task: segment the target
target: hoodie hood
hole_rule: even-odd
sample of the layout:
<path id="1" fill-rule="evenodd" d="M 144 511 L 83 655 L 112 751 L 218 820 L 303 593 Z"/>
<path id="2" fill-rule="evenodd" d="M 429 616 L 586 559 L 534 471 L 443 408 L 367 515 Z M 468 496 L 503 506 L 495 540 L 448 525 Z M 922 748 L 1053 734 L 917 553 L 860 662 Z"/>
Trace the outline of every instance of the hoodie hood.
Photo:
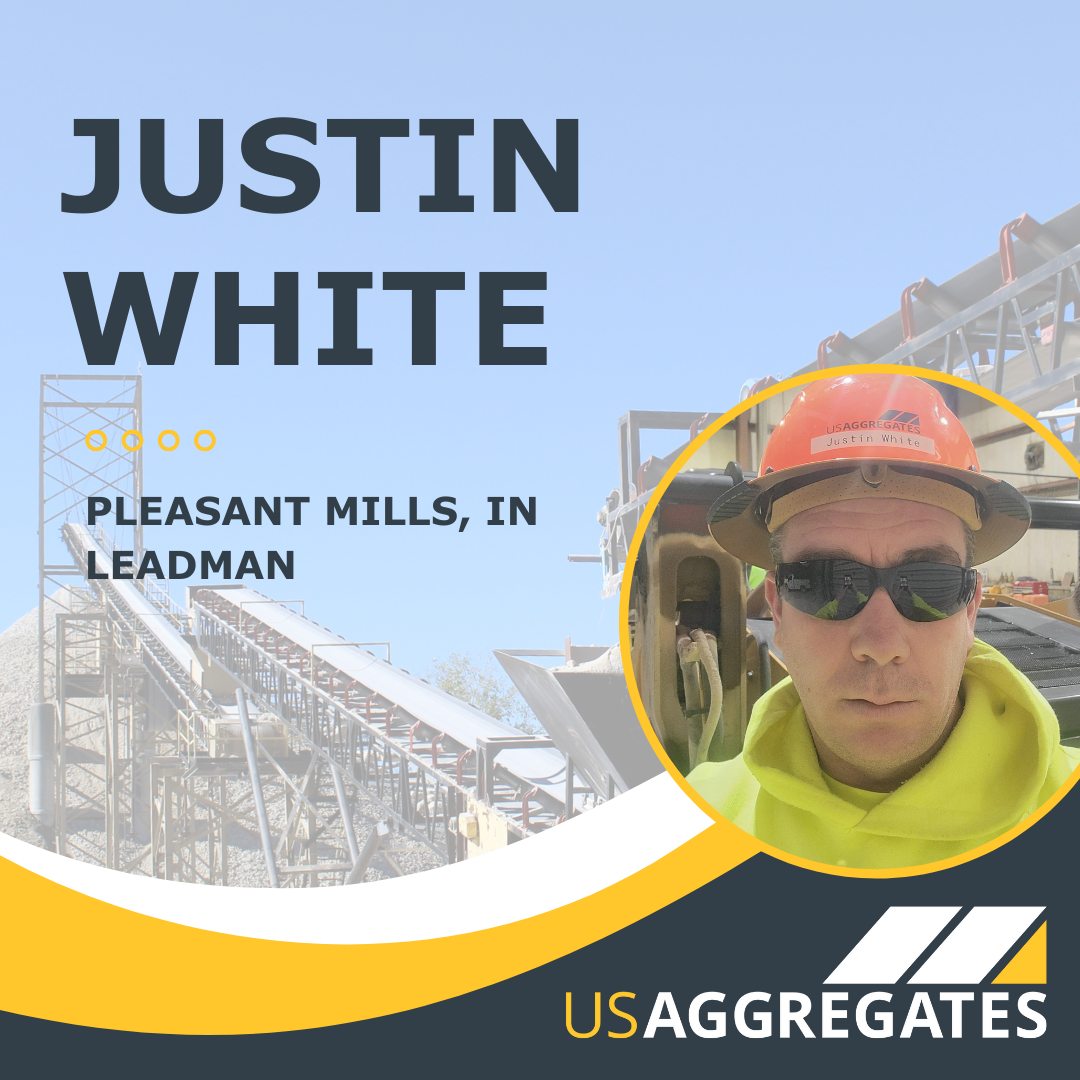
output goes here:
<path id="1" fill-rule="evenodd" d="M 757 702 L 748 728 L 742 755 L 733 761 L 701 765 L 687 779 L 721 814 L 764 841 L 793 854 L 832 864 L 871 867 L 916 865 L 947 858 L 984 844 L 1029 816 L 1065 782 L 1080 758 L 1080 751 L 1062 749 L 1056 715 L 1037 689 L 999 652 L 977 639 L 970 650 L 961 682 L 964 709 L 943 747 L 918 773 L 890 794 L 869 793 L 846 787 L 823 775 L 801 701 L 790 678 L 782 681 Z"/>
<path id="2" fill-rule="evenodd" d="M 838 826 L 882 835 L 944 841 L 972 839 L 1003 831 L 1034 808 L 1059 740 L 1058 719 L 1035 688 L 999 652 L 977 640 L 970 651 L 961 684 L 965 707 L 945 745 L 923 769 L 868 811 L 833 793 L 822 774 L 801 701 L 790 679 L 784 680 L 764 697 L 748 728 L 744 753 L 745 763 L 762 788 L 778 800 L 831 821 Z"/>

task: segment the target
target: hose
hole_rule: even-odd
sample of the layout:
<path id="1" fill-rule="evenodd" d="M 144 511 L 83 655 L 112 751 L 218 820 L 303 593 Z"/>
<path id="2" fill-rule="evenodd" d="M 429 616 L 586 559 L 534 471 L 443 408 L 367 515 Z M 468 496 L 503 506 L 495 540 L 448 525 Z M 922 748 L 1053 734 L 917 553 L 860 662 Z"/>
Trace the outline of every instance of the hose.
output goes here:
<path id="1" fill-rule="evenodd" d="M 723 689 L 719 671 L 716 637 L 700 629 L 692 629 L 687 637 L 681 635 L 677 642 L 680 663 L 683 672 L 688 721 L 692 713 L 701 713 L 692 706 L 700 701 L 700 690 L 697 663 L 704 668 L 709 685 L 710 701 L 708 713 L 702 726 L 700 739 L 695 738 L 694 726 L 689 724 L 688 737 L 689 765 L 691 770 L 709 758 L 709 752 L 713 739 L 718 734 L 723 741 L 722 704 Z M 690 701 L 692 696 L 697 697 L 697 702 Z"/>
<path id="2" fill-rule="evenodd" d="M 723 738 L 722 714 L 723 692 L 719 669 L 716 637 L 700 629 L 691 630 L 691 637 L 699 646 L 700 661 L 705 669 L 710 689 L 710 705 L 709 712 L 703 727 L 702 738 L 698 748 L 699 760 L 692 763 L 695 766 L 708 759 L 709 750 L 714 737 L 718 731 L 722 742 Z"/>

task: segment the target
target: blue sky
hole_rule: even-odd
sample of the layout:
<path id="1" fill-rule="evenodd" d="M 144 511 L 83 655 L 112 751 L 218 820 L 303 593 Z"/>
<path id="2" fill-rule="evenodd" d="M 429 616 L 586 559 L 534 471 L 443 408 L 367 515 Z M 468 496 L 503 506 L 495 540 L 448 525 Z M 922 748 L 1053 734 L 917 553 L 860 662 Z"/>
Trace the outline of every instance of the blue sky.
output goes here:
<path id="1" fill-rule="evenodd" d="M 9 584 L 0 596 L 0 626 L 35 605 L 37 381 L 40 373 L 87 371 L 61 273 L 89 271 L 101 306 L 120 271 L 145 271 L 159 315 L 175 270 L 201 273 L 176 366 L 143 369 L 146 430 L 177 429 L 186 439 L 181 451 L 144 456 L 149 495 L 311 495 L 310 524 L 297 529 L 150 530 L 146 542 L 158 548 L 294 548 L 297 573 L 278 593 L 303 597 L 317 621 L 355 640 L 391 639 L 396 660 L 415 671 L 450 653 L 616 640 L 615 600 L 600 601 L 598 567 L 566 563 L 566 554 L 596 550 L 596 512 L 617 477 L 616 418 L 628 409 L 724 410 L 746 378 L 795 370 L 813 359 L 817 341 L 838 328 L 852 335 L 897 308 L 901 288 L 924 275 L 940 282 L 994 250 L 999 226 L 1025 211 L 1044 221 L 1080 200 L 1074 126 L 1060 105 L 1076 91 L 1066 4 L 769 5 L 580 3 L 186 4 L 182 8 L 111 3 L 26 5 L 9 10 L 1 54 L 9 166 L 4 171 L 4 394 L 0 397 L 8 464 L 1 477 Z M 580 213 L 555 214 L 519 165 L 517 214 L 491 212 L 491 120 L 521 117 L 553 157 L 556 117 L 580 119 Z M 245 328 L 238 368 L 213 365 L 213 272 L 239 271 L 242 303 L 270 303 L 273 271 L 300 273 L 300 366 L 274 368 L 269 327 Z M 240 158 L 240 137 L 253 122 L 280 114 L 316 121 L 318 145 L 280 138 L 276 147 L 314 161 L 323 181 L 318 199 L 302 212 L 269 217 L 239 207 L 242 182 L 274 195 L 290 185 L 251 173 Z M 217 205 L 196 216 L 166 216 L 143 202 L 138 186 L 138 120 L 165 118 L 169 185 L 178 194 L 194 188 L 197 119 L 225 120 L 225 186 Z M 548 272 L 546 294 L 508 294 L 508 302 L 544 304 L 545 325 L 507 328 L 507 344 L 545 344 L 549 365 L 522 369 L 477 366 L 477 273 L 502 270 Z M 317 506 L 328 495 L 457 496 L 470 528 L 327 529 Z M 360 343 L 375 349 L 371 368 L 318 368 L 315 350 L 330 345 L 330 293 L 315 288 L 318 271 L 372 270 L 377 288 L 360 295 Z M 467 291 L 439 296 L 439 365 L 409 365 L 409 296 L 378 289 L 382 271 L 465 271 Z M 384 145 L 381 214 L 354 213 L 352 141 L 326 138 L 326 119 L 409 117 L 413 135 Z M 432 191 L 432 139 L 418 136 L 419 118 L 474 118 L 476 135 L 461 141 L 461 191 L 476 195 L 474 214 L 419 214 L 417 198 Z M 91 188 L 91 140 L 72 137 L 74 117 L 121 119 L 121 192 L 113 206 L 98 215 L 61 214 L 60 195 Z M 488 495 L 537 497 L 536 527 L 483 527 Z M 115 371 L 136 371 L 141 351 L 130 324 Z M 187 441 L 199 427 L 217 432 L 218 448 L 199 455 Z"/>

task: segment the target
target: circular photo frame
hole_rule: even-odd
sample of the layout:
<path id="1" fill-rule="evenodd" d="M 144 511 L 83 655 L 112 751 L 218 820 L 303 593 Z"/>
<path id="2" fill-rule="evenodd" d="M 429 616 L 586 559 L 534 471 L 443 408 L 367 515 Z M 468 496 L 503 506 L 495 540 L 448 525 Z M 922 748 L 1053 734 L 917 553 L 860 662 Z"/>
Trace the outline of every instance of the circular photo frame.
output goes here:
<path id="1" fill-rule="evenodd" d="M 620 605 L 621 647 L 630 696 L 647 737 L 667 770 L 689 797 L 744 846 L 749 835 L 759 849 L 792 864 L 847 877 L 896 877 L 933 872 L 980 857 L 1023 833 L 1054 807 L 1080 777 L 1080 621 L 1074 589 L 1080 570 L 1080 469 L 1055 418 L 1044 424 L 999 395 L 962 378 L 924 369 L 878 364 L 827 369 L 767 385 L 702 429 L 670 464 L 641 514 L 625 559 Z"/>

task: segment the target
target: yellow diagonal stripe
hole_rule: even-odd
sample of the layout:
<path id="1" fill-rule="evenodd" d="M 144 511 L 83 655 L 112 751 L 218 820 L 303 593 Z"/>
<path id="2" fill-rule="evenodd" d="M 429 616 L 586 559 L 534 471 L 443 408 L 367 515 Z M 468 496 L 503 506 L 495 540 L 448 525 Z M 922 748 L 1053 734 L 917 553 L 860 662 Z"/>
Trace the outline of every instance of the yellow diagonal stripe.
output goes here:
<path id="1" fill-rule="evenodd" d="M 1047 980 L 1047 925 L 1045 921 L 1013 958 L 993 982 L 997 984 L 1045 984 Z"/>

